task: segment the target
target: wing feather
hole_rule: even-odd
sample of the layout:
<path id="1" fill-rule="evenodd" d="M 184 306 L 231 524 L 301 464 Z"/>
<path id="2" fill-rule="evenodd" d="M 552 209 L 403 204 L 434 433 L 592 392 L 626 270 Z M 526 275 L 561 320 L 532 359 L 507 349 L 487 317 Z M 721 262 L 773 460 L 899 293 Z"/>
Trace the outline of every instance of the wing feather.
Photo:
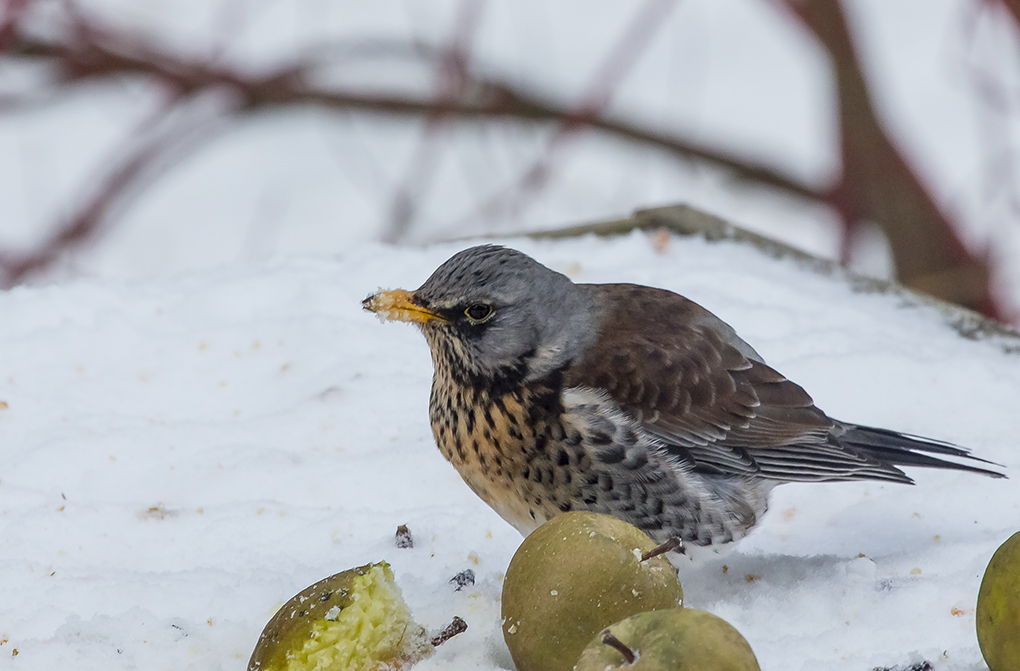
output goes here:
<path id="1" fill-rule="evenodd" d="M 608 394 L 624 411 L 632 414 L 675 455 L 700 473 L 722 475 L 751 475 L 784 481 L 855 479 L 865 477 L 909 482 L 909 478 L 892 465 L 840 445 L 836 434 L 844 429 L 816 407 L 808 393 L 772 368 L 724 322 L 688 299 L 668 291 L 635 285 L 580 285 L 600 294 L 596 300 L 613 319 L 602 322 L 596 342 L 567 370 L 566 386 L 596 388 Z"/>

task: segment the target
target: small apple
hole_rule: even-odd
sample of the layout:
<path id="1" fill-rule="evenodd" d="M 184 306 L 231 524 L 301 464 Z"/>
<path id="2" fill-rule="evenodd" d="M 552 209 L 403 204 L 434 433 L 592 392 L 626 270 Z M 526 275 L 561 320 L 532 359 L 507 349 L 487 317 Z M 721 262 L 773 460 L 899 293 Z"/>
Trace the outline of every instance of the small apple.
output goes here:
<path id="1" fill-rule="evenodd" d="M 502 610 L 504 638 L 519 671 L 569 671 L 589 640 L 608 625 L 638 612 L 677 607 L 682 600 L 683 591 L 674 568 L 664 556 L 642 557 L 656 549 L 656 543 L 637 528 L 614 517 L 587 512 L 568 512 L 555 517 L 538 528 L 525 539 L 513 557 L 507 570 L 502 591 Z"/>
<path id="2" fill-rule="evenodd" d="M 707 612 L 688 608 L 675 608 L 637 614 L 610 626 L 589 643 L 583 651 L 574 667 L 574 671 L 613 671 L 619 669 L 630 671 L 670 671 L 678 669 L 696 669 L 700 671 L 760 671 L 756 658 L 749 645 L 739 632 L 725 621 Z"/>
<path id="3" fill-rule="evenodd" d="M 1004 542 L 993 555 L 987 567 L 979 589 L 976 611 L 976 630 L 979 646 L 990 671 L 1015 671 L 1020 668 L 1020 532 L 1017 532 Z"/>

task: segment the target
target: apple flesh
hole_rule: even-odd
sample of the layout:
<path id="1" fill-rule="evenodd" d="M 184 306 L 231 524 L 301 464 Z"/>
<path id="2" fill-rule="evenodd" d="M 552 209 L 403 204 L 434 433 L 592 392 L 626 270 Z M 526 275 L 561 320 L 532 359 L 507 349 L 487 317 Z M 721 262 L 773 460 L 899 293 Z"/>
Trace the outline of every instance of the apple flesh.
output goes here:
<path id="1" fill-rule="evenodd" d="M 433 648 L 424 629 L 413 621 L 388 564 L 379 562 L 335 574 L 310 586 L 293 597 L 274 615 L 264 629 L 249 661 L 248 671 L 375 671 L 380 668 L 394 669 L 407 668 L 431 653 Z"/>

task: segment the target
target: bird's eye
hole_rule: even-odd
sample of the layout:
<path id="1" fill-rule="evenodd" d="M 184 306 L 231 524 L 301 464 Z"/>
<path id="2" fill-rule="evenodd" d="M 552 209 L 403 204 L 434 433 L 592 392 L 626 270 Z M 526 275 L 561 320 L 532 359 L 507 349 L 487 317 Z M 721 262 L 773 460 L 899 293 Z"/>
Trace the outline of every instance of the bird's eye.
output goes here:
<path id="1" fill-rule="evenodd" d="M 477 303 L 469 306 L 465 311 L 465 315 L 473 321 L 482 321 L 488 318 L 492 314 L 493 310 L 492 306 L 482 303 Z"/>

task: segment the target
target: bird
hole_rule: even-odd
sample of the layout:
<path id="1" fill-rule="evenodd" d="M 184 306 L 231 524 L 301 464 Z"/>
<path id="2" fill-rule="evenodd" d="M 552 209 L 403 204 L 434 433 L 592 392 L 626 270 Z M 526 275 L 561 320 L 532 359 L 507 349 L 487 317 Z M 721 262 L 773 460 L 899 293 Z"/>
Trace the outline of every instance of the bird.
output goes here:
<path id="1" fill-rule="evenodd" d="M 438 448 L 474 493 L 524 536 L 557 514 L 581 510 L 611 515 L 632 524 L 659 542 L 679 537 L 686 546 L 717 547 L 741 539 L 762 520 L 772 488 L 787 482 L 879 481 L 914 484 L 900 466 L 919 466 L 1005 477 L 974 462 L 998 466 L 950 443 L 832 419 L 816 406 L 807 391 L 775 370 L 723 320 L 693 301 L 667 290 L 637 284 L 578 284 L 519 251 L 495 244 L 466 248 L 443 263 L 417 290 L 380 290 L 363 300 L 363 307 L 384 320 L 416 324 L 430 348 L 434 371 L 429 402 L 430 425 Z M 945 456 L 967 460 L 961 463 L 939 458 Z"/>

